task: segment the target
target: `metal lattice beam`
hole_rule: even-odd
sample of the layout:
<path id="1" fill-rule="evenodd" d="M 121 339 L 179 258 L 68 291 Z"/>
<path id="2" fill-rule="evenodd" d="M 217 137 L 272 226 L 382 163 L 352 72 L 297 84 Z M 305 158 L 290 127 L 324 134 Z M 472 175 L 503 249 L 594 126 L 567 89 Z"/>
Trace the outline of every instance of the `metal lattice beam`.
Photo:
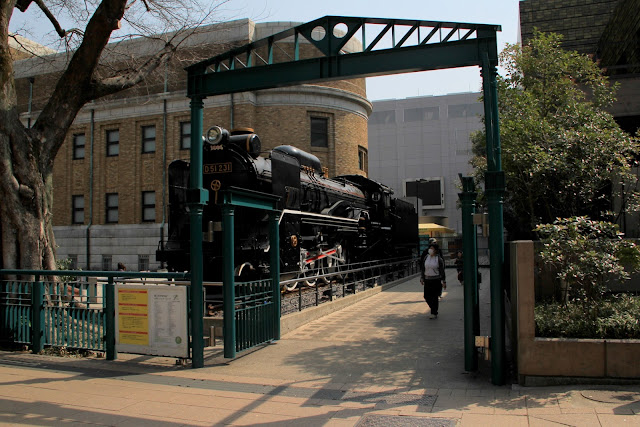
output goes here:
<path id="1" fill-rule="evenodd" d="M 497 64 L 496 33 L 501 26 L 493 25 L 413 20 L 326 16 L 229 51 L 186 68 L 189 74 L 188 96 L 202 98 L 215 95 L 330 80 L 360 77 L 365 77 L 475 65 L 481 65 L 481 51 L 488 52 L 491 60 Z M 315 47 L 316 56 L 301 58 L 301 43 Z"/>

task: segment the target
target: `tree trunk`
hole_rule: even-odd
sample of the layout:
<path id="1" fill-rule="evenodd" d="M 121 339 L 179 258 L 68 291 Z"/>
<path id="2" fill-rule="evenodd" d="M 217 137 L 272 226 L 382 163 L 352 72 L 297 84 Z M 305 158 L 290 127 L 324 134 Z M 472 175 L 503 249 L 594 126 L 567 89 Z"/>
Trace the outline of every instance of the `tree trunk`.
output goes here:
<path id="1" fill-rule="evenodd" d="M 46 269 L 55 269 L 55 259 L 54 254 L 55 242 L 52 230 L 51 189 L 51 170 L 41 171 L 33 151 L 37 144 L 30 140 L 26 131 L 10 125 L 14 120 L 4 117 L 0 119 L 4 124 L 0 130 L 0 155 L 3 163 L 0 169 L 0 226 L 2 257 L 1 268 Z"/>
<path id="2" fill-rule="evenodd" d="M 55 243 L 52 224 L 52 179 L 53 161 L 66 135 L 78 112 L 87 102 L 124 90 L 141 82 L 159 66 L 168 60 L 175 51 L 175 47 L 169 43 L 134 69 L 125 68 L 107 78 L 101 78 L 95 74 L 99 61 L 112 32 L 119 28 L 127 4 L 127 0 L 102 0 L 89 20 L 80 45 L 71 57 L 56 86 L 32 127 L 28 129 L 21 123 L 17 106 L 13 65 L 8 42 L 8 27 L 16 0 L 0 0 L 0 253 L 0 268 L 55 270 Z"/>

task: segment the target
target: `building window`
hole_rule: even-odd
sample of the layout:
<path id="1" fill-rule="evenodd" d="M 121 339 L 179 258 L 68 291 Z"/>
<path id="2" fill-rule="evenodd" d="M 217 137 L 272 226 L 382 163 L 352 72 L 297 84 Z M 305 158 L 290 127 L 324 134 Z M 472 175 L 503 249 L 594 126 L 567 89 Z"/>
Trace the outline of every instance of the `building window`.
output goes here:
<path id="1" fill-rule="evenodd" d="M 328 147 L 328 118 L 311 117 L 311 147 Z"/>
<path id="2" fill-rule="evenodd" d="M 368 173 L 368 152 L 366 148 L 359 146 L 358 149 L 358 153 L 359 169 L 365 172 L 366 173 Z"/>
<path id="3" fill-rule="evenodd" d="M 115 130 L 107 130 L 106 132 L 107 156 L 119 156 L 119 130 L 117 129 Z"/>
<path id="4" fill-rule="evenodd" d="M 142 191 L 142 222 L 155 222 L 155 191 Z"/>
<path id="5" fill-rule="evenodd" d="M 422 108 L 413 108 L 404 110 L 404 122 L 418 122 L 434 120 L 439 120 L 439 107 L 424 107 Z"/>
<path id="6" fill-rule="evenodd" d="M 138 255 L 138 271 L 149 271 L 149 255 Z"/>
<path id="7" fill-rule="evenodd" d="M 369 124 L 388 124 L 395 123 L 396 119 L 395 110 L 388 111 L 379 111 L 373 112 L 369 118 Z"/>
<path id="8" fill-rule="evenodd" d="M 154 124 L 150 126 L 142 126 L 141 130 L 142 136 L 142 153 L 155 153 L 156 135 L 156 129 Z"/>
<path id="9" fill-rule="evenodd" d="M 73 159 L 85 159 L 85 134 L 83 133 L 81 134 L 73 134 Z"/>
<path id="10" fill-rule="evenodd" d="M 118 193 L 107 193 L 106 196 L 106 223 L 118 223 Z"/>
<path id="11" fill-rule="evenodd" d="M 84 224 L 84 196 L 76 195 L 72 197 L 72 224 Z"/>
<path id="12" fill-rule="evenodd" d="M 112 256 L 110 255 L 102 255 L 102 271 L 111 271 L 112 269 Z"/>
<path id="13" fill-rule="evenodd" d="M 191 122 L 180 122 L 180 149 L 190 149 L 191 143 Z"/>
<path id="14" fill-rule="evenodd" d="M 472 104 L 468 104 L 448 105 L 448 117 L 451 118 L 476 117 L 484 115 L 484 105 L 481 103 L 476 103 Z"/>

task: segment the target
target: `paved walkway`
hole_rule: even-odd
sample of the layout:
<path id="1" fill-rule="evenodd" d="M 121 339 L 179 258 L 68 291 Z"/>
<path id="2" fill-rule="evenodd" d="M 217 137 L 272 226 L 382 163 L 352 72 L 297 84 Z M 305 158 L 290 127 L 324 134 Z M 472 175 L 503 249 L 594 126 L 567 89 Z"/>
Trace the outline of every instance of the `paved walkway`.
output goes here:
<path id="1" fill-rule="evenodd" d="M 378 426 L 476 426 L 480 425 L 539 426 L 603 426 L 640 425 L 640 386 L 522 388 L 516 385 L 492 386 L 487 363 L 482 363 L 479 373 L 464 372 L 462 289 L 455 279 L 455 271 L 449 270 L 449 287 L 443 296 L 438 320 L 430 320 L 419 282 L 416 278 L 293 331 L 277 342 L 228 361 L 222 359 L 220 347 L 208 348 L 204 369 L 176 366 L 174 359 L 119 354 L 118 361 L 109 362 L 101 359 L 78 359 L 5 352 L 0 352 L 0 423 L 20 425 L 155 425 Z M 488 312 L 487 273 L 483 272 L 481 316 L 485 326 Z"/>

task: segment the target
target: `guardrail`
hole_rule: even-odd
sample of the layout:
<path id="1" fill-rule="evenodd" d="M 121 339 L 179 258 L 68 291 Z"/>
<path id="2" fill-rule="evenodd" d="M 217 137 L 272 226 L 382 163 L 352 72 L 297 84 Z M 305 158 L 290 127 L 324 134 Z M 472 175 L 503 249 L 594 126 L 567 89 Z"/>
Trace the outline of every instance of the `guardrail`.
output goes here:
<path id="1" fill-rule="evenodd" d="M 280 285 L 283 292 L 297 284 L 298 286 L 287 293 L 289 298 L 281 298 L 281 311 L 282 315 L 297 311 L 313 306 L 317 306 L 324 302 L 356 293 L 371 287 L 383 284 L 396 279 L 401 276 L 419 273 L 419 258 L 403 258 L 384 261 L 378 260 L 347 264 L 331 267 L 332 271 L 324 272 L 328 267 L 324 267 L 308 270 L 304 276 L 280 281 Z M 213 288 L 221 287 L 222 283 L 205 283 L 203 287 L 210 289 L 205 298 L 205 314 L 214 315 L 222 311 L 222 304 L 221 291 L 214 292 Z M 297 294 L 297 303 L 289 296 Z M 315 282 L 315 286 L 310 286 L 305 282 Z"/>
<path id="2" fill-rule="evenodd" d="M 416 274 L 419 270 L 419 258 L 410 259 L 396 259 L 385 262 L 378 260 L 350 264 L 343 266 L 335 272 L 307 275 L 302 279 L 298 278 L 280 282 L 281 286 L 310 279 L 325 279 L 322 285 L 319 281 L 312 287 L 313 291 L 309 292 L 309 287 L 298 286 L 297 290 L 297 312 L 312 306 L 317 306 L 324 302 L 347 296 L 397 279 L 402 276 Z M 283 298 L 282 315 L 294 311 L 284 306 L 288 302 Z M 312 294 L 310 298 L 304 298 L 307 294 Z"/>
<path id="3" fill-rule="evenodd" d="M 188 279 L 188 273 L 128 272 L 124 271 L 30 270 L 0 269 L 0 340 L 11 343 L 31 345 L 33 352 L 38 353 L 47 345 L 84 349 L 105 352 L 108 361 L 116 358 L 115 341 L 115 283 L 169 284 L 171 280 Z"/>

